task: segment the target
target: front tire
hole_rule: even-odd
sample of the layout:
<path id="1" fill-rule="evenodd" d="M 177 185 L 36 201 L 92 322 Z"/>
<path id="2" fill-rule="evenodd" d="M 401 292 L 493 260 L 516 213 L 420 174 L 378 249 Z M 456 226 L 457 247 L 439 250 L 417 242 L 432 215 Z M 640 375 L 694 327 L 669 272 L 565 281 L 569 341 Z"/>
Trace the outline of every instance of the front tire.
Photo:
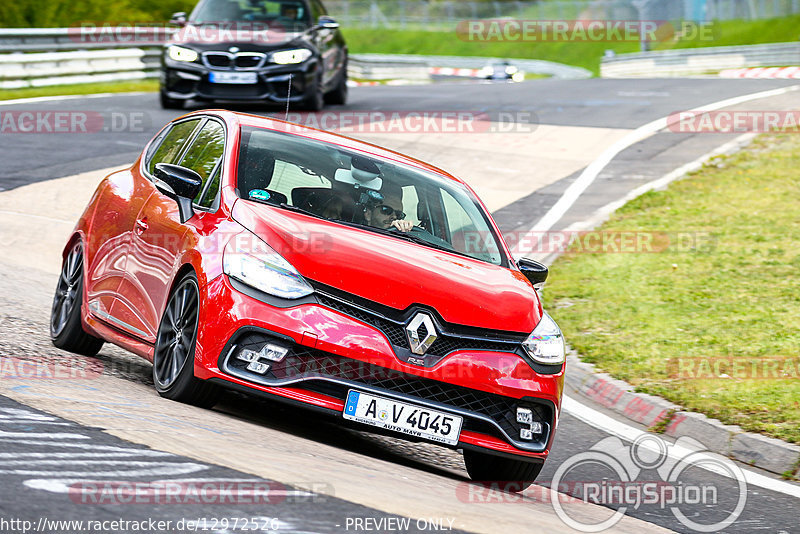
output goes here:
<path id="1" fill-rule="evenodd" d="M 184 102 L 180 100 L 169 98 L 166 94 L 164 90 L 161 90 L 159 94 L 161 107 L 164 109 L 184 109 Z"/>
<path id="2" fill-rule="evenodd" d="M 506 458 L 464 449 L 464 461 L 468 474 L 473 481 L 486 482 L 495 482 L 508 483 L 504 486 L 509 491 L 521 492 L 530 486 L 538 476 L 543 466 L 543 462 L 534 463 Z"/>
<path id="3" fill-rule="evenodd" d="M 196 275 L 190 272 L 178 282 L 169 299 L 158 329 L 153 361 L 153 377 L 155 388 L 161 396 L 173 400 L 202 407 L 210 407 L 217 403 L 218 391 L 214 385 L 198 379 L 194 375 L 194 360 L 197 340 L 199 311 L 199 289 Z"/>
<path id="4" fill-rule="evenodd" d="M 309 91 L 302 103 L 302 109 L 311 112 L 318 112 L 323 110 L 325 103 L 325 99 L 322 84 L 322 75 L 320 74 L 313 86 Z"/>
<path id="5" fill-rule="evenodd" d="M 52 342 L 57 348 L 82 355 L 93 356 L 97 354 L 105 341 L 84 332 L 82 324 L 83 280 L 83 250 L 80 240 L 74 244 L 64 261 L 55 294 L 51 311 L 50 332 Z"/>
<path id="6" fill-rule="evenodd" d="M 347 64 L 345 63 L 336 86 L 334 89 L 325 95 L 325 103 L 331 105 L 346 105 L 348 97 L 348 93 L 349 89 L 347 85 L 348 78 L 347 71 Z"/>

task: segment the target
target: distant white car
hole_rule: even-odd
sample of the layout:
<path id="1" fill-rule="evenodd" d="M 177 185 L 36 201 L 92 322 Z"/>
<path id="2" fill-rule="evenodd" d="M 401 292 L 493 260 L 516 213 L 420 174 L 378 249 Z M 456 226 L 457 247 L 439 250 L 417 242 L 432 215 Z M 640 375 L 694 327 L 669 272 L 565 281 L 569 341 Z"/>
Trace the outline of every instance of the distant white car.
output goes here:
<path id="1" fill-rule="evenodd" d="M 520 82 L 525 80 L 525 73 L 508 61 L 492 61 L 482 68 L 479 72 L 479 77 L 490 80 L 511 80 L 515 82 Z"/>

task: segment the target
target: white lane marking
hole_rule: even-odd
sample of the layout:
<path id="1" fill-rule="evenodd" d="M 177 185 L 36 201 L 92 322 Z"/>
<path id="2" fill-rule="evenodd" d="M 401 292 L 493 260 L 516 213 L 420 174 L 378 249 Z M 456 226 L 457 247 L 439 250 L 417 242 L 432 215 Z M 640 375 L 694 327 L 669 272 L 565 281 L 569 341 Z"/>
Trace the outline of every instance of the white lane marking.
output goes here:
<path id="1" fill-rule="evenodd" d="M 109 465 L 120 465 L 134 467 L 185 465 L 197 465 L 189 462 L 178 463 L 174 462 L 132 461 L 127 459 L 113 460 L 48 459 L 34 459 L 8 460 L 0 459 L 0 466 L 26 466 L 57 465 L 80 466 Z"/>
<path id="2" fill-rule="evenodd" d="M 136 487 L 132 487 L 128 490 L 122 487 L 116 489 L 115 495 L 139 495 L 145 487 L 159 488 L 165 485 L 175 485 L 201 483 L 205 484 L 228 483 L 239 483 L 262 484 L 268 487 L 272 482 L 260 479 L 233 479 L 223 478 L 185 479 L 181 478 L 158 481 L 137 482 Z M 87 481 L 83 478 L 66 478 L 64 479 L 30 479 L 24 482 L 26 487 L 57 493 L 69 493 L 74 494 L 82 490 L 72 486 Z M 286 497 L 311 497 L 317 494 L 301 490 L 282 490 L 269 487 L 268 492 L 269 497 L 279 496 Z M 91 481 L 94 486 L 100 486 L 104 483 L 113 484 L 118 481 L 110 480 L 105 481 L 92 479 Z M 213 491 L 205 490 L 207 495 L 215 495 Z M 85 491 L 97 491 L 92 487 L 87 487 Z M 228 490 L 220 488 L 218 494 Z M 256 491 L 263 491 L 256 488 Z"/>
<path id="3" fill-rule="evenodd" d="M 158 451 L 130 449 L 131 450 L 116 452 L 100 452 L 96 451 L 90 452 L 26 452 L 0 453 L 0 459 L 9 458 L 9 459 L 20 458 L 45 458 L 49 459 L 64 458 L 80 458 L 84 457 L 97 458 L 109 458 L 138 456 L 161 457 L 169 457 L 174 455 L 169 453 Z"/>
<path id="4" fill-rule="evenodd" d="M 89 444 L 82 442 L 78 443 L 60 442 L 46 442 L 22 439 L 8 439 L 0 438 L 0 443 L 11 443 L 27 445 L 41 446 L 63 448 L 78 448 L 82 450 L 108 451 L 113 452 L 138 451 L 144 455 L 148 455 L 149 452 L 157 452 L 146 449 L 136 449 L 121 447 Z"/>
<path id="5" fill-rule="evenodd" d="M 0 430 L 0 438 L 21 438 L 52 439 L 92 439 L 87 436 L 81 434 L 69 433 L 38 433 L 16 432 L 7 432 Z"/>
<path id="6" fill-rule="evenodd" d="M 583 422 L 602 431 L 628 441 L 633 441 L 649 432 L 635 428 L 602 413 L 581 403 L 572 397 L 564 394 L 562 409 Z M 741 469 L 745 476 L 745 481 L 749 484 L 788 495 L 793 497 L 800 498 L 800 485 L 794 484 L 773 478 L 745 469 L 740 465 Z M 679 460 L 687 456 L 691 451 L 687 448 L 676 445 L 670 448 L 669 455 Z M 712 469 L 704 464 L 699 464 L 698 467 L 732 478 L 723 470 Z M 646 447 L 647 440 L 640 442 Z"/>
<path id="7" fill-rule="evenodd" d="M 40 215 L 13 211 L 7 210 L 0 210 L 0 214 L 5 215 L 12 215 L 17 217 L 21 216 L 26 217 L 44 220 L 45 221 L 58 223 L 63 224 L 71 224 L 74 222 Z"/>
<path id="8" fill-rule="evenodd" d="M 680 167 L 660 178 L 644 184 L 631 191 L 620 199 L 613 201 L 598 209 L 587 219 L 575 223 L 564 229 L 563 233 L 569 235 L 573 232 L 577 232 L 592 229 L 606 221 L 613 213 L 632 200 L 652 190 L 659 190 L 664 188 L 672 182 L 700 168 L 713 157 L 735 151 L 749 143 L 757 134 L 749 133 L 740 136 L 691 162 Z M 560 251 L 535 254 L 529 256 L 549 266 L 561 255 Z"/>
<path id="9" fill-rule="evenodd" d="M 554 205 L 548 211 L 526 234 L 535 236 L 551 229 L 566 213 L 595 180 L 607 165 L 620 153 L 631 146 L 650 137 L 659 131 L 677 122 L 679 117 L 671 115 L 651 122 L 637 129 L 615 143 L 594 160 L 568 188 Z M 800 90 L 800 84 L 788 87 L 755 93 L 727 99 L 690 110 L 687 112 L 709 112 L 750 101 L 784 94 L 794 91 Z M 528 251 L 517 248 L 514 252 L 516 256 L 524 256 Z M 529 241 L 526 236 L 519 243 L 525 243 Z"/>
<path id="10" fill-rule="evenodd" d="M 182 475 L 207 469 L 209 467 L 198 464 L 187 463 L 185 464 L 171 464 L 168 466 L 147 468 L 145 469 L 125 471 L 67 471 L 59 470 L 51 471 L 19 469 L 0 470 L 0 474 L 4 474 L 28 476 L 50 477 L 54 479 L 58 479 L 66 477 L 83 477 L 83 479 L 89 478 L 106 477 L 132 477 L 155 476 L 169 476 Z"/>
<path id="11" fill-rule="evenodd" d="M 46 102 L 53 101 L 59 101 L 81 99 L 88 99 L 105 98 L 115 96 L 136 96 L 150 94 L 149 92 L 143 92 L 110 93 L 100 93 L 84 95 L 64 95 L 56 96 L 34 97 L 0 101 L 0 106 L 5 106 L 21 104 Z"/>

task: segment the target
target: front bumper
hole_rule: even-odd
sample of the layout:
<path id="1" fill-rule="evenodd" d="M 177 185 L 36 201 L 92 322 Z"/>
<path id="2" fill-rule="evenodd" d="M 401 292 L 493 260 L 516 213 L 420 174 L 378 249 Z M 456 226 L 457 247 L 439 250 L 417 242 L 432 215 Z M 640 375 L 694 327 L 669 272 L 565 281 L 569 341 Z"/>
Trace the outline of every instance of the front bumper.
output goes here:
<path id="1" fill-rule="evenodd" d="M 257 70 L 213 70 L 217 72 L 255 72 L 257 76 L 257 84 L 227 84 L 210 82 L 209 75 L 212 70 L 201 63 L 178 62 L 166 58 L 162 65 L 160 80 L 162 93 L 171 99 L 178 100 L 211 100 L 265 101 L 285 104 L 289 95 L 289 102 L 298 103 L 303 101 L 316 82 L 317 74 L 317 62 L 313 59 L 297 65 L 269 65 Z"/>
<path id="2" fill-rule="evenodd" d="M 539 374 L 519 354 L 474 350 L 453 350 L 427 368 L 406 363 L 395 354 L 402 351 L 390 342 L 386 334 L 365 321 L 319 303 L 320 299 L 313 297 L 298 305 L 284 308 L 270 298 L 244 294 L 233 287 L 231 280 L 223 275 L 209 283 L 204 294 L 195 366 L 195 376 L 233 387 L 246 388 L 341 415 L 348 389 L 355 389 L 463 416 L 464 424 L 457 447 L 539 461 L 547 457 L 557 423 L 563 386 L 563 368 L 556 374 Z M 246 364 L 234 358 L 238 351 L 247 348 L 256 351 L 268 341 L 290 348 L 287 357 L 263 375 L 245 370 Z M 515 416 L 517 407 L 529 408 L 543 427 L 543 432 L 530 440 L 522 440 Z M 220 314 L 209 310 L 227 310 Z"/>

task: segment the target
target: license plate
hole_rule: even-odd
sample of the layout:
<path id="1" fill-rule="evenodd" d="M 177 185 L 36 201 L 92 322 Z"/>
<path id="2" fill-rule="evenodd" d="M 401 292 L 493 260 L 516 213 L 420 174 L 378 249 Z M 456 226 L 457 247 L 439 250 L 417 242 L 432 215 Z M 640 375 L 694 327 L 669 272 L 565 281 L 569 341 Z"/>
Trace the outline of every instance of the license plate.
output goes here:
<path id="1" fill-rule="evenodd" d="M 209 80 L 211 83 L 234 84 L 253 84 L 257 83 L 257 73 L 253 72 L 212 72 L 209 73 Z"/>
<path id="2" fill-rule="evenodd" d="M 463 421 L 462 417 L 402 402 L 376 396 L 358 391 L 349 390 L 343 413 L 345 419 L 367 424 L 451 445 L 457 445 Z"/>

